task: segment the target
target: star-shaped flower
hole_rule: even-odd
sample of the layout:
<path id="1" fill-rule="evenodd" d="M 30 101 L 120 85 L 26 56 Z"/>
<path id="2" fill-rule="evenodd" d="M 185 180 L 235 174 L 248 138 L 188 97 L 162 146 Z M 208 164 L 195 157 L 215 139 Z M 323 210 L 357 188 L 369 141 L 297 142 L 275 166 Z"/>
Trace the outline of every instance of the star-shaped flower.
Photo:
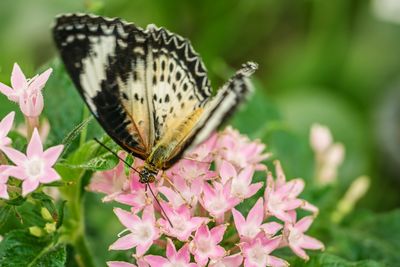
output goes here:
<path id="1" fill-rule="evenodd" d="M 208 259 L 213 259 L 213 260 L 221 258 L 225 255 L 225 251 L 222 246 L 218 245 L 222 240 L 224 233 L 226 229 L 226 225 L 221 225 L 217 226 L 210 230 L 206 225 L 202 225 L 196 232 L 194 239 L 190 242 L 190 251 L 194 256 L 196 261 L 200 266 L 204 266 L 207 263 Z"/>
<path id="2" fill-rule="evenodd" d="M 43 96 L 41 90 L 45 85 L 49 77 L 52 72 L 52 68 L 47 70 L 41 74 L 34 77 L 28 80 L 17 63 L 15 63 L 13 69 L 11 77 L 11 84 L 12 88 L 0 82 L 0 92 L 7 96 L 9 100 L 14 102 L 19 103 L 21 111 L 28 117 L 35 117 L 39 116 L 43 109 Z"/>
<path id="3" fill-rule="evenodd" d="M 172 224 L 172 228 L 167 220 L 162 218 L 158 221 L 161 226 L 166 234 L 170 236 L 178 238 L 181 241 L 187 241 L 192 232 L 196 230 L 200 225 L 209 221 L 209 219 L 204 217 L 192 217 L 190 213 L 190 209 L 184 205 L 176 209 L 171 208 L 168 204 L 161 205 Z"/>
<path id="4" fill-rule="evenodd" d="M 272 239 L 266 238 L 262 232 L 258 236 L 249 242 L 247 242 L 240 244 L 241 249 L 244 257 L 245 257 L 244 262 L 244 267 L 263 267 L 268 266 L 279 267 L 290 266 L 287 262 L 277 257 L 270 255 L 271 252 L 278 248 L 281 241 L 281 237 L 276 237 Z"/>
<path id="5" fill-rule="evenodd" d="M 229 255 L 231 256 L 226 256 L 217 260 L 211 260 L 209 266 L 210 267 L 240 267 L 243 261 L 243 256 L 238 253 L 239 254 Z"/>
<path id="6" fill-rule="evenodd" d="M 262 182 L 251 184 L 254 173 L 254 167 L 250 166 L 246 167 L 238 173 L 235 168 L 232 164 L 226 161 L 222 161 L 222 163 L 219 172 L 223 185 L 228 181 L 231 181 L 231 195 L 238 198 L 242 200 L 248 198 L 252 196 L 262 187 L 263 183 Z"/>
<path id="7" fill-rule="evenodd" d="M 110 246 L 109 250 L 126 250 L 131 248 L 136 247 L 136 255 L 141 256 L 148 250 L 153 243 L 154 240 L 158 239 L 160 235 L 158 229 L 155 225 L 155 217 L 154 210 L 153 206 L 149 205 L 144 208 L 142 218 L 135 214 L 131 212 L 125 211 L 119 208 L 114 209 L 114 211 L 120 221 L 127 229 L 130 233 L 120 238 Z"/>
<path id="8" fill-rule="evenodd" d="M 34 129 L 32 137 L 27 147 L 27 151 L 26 155 L 10 147 L 3 148 L 4 152 L 10 160 L 16 164 L 16 166 L 9 166 L 8 174 L 18 179 L 23 180 L 22 187 L 22 195 L 25 196 L 36 189 L 40 183 L 46 184 L 60 179 L 59 175 L 52 166 L 55 164 L 63 149 L 63 145 L 54 146 L 44 151 L 42 143 L 39 135 L 37 129 Z"/>
<path id="9" fill-rule="evenodd" d="M 149 255 L 144 257 L 144 260 L 152 267 L 174 267 L 172 266 L 181 267 L 195 267 L 198 265 L 194 263 L 190 263 L 190 255 L 189 251 L 188 244 L 185 244 L 178 252 L 176 249 L 171 239 L 167 239 L 166 255 L 167 257 L 165 258 L 161 256 Z"/>
<path id="10" fill-rule="evenodd" d="M 314 216 L 306 216 L 301 219 L 294 224 L 290 223 L 286 223 L 284 231 L 286 238 L 287 236 L 287 241 L 290 247 L 294 253 L 305 260 L 308 260 L 309 258 L 304 249 L 321 250 L 325 249 L 323 243 L 316 239 L 312 237 L 305 235 L 304 232 L 308 230 L 314 220 Z M 296 218 L 295 211 L 293 217 Z"/>
<path id="11" fill-rule="evenodd" d="M 260 231 L 264 231 L 268 236 L 272 236 L 276 234 L 283 226 L 276 222 L 271 222 L 262 224 L 264 218 L 264 214 L 263 199 L 259 198 L 258 200 L 251 210 L 250 210 L 246 220 L 240 212 L 233 208 L 232 211 L 233 216 L 236 228 L 240 236 L 242 241 L 247 241 L 252 239 L 256 237 Z"/>

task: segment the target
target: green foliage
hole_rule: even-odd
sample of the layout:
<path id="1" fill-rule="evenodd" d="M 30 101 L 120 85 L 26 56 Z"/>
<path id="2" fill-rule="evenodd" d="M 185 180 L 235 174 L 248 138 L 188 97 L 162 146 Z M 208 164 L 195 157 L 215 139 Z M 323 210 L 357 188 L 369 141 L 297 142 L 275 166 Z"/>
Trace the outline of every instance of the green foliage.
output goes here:
<path id="1" fill-rule="evenodd" d="M 58 267 L 64 266 L 66 259 L 66 252 L 64 246 L 55 246 L 50 238 L 38 238 L 31 235 L 25 230 L 13 230 L 6 234 L 2 242 L 0 242 L 0 267 L 14 267 L 18 266 L 37 267 L 51 266 Z"/>
<path id="2" fill-rule="evenodd" d="M 300 267 L 304 266 L 307 267 L 339 267 L 337 266 L 344 267 L 383 267 L 387 265 L 385 265 L 380 263 L 372 260 L 366 260 L 354 262 L 346 260 L 337 256 L 331 254 L 325 253 L 321 253 L 311 258 L 308 262 L 304 262 L 303 260 L 297 259 L 292 263 L 293 266 Z"/>

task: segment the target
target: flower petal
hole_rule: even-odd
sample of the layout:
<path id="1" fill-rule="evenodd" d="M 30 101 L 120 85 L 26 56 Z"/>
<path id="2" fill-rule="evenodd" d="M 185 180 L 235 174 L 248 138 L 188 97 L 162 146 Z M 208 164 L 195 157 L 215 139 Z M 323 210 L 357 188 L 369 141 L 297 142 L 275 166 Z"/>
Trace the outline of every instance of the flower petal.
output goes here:
<path id="1" fill-rule="evenodd" d="M 227 227 L 227 225 L 223 224 L 224 225 L 219 225 L 215 227 L 210 230 L 211 236 L 212 241 L 216 244 L 220 243 L 222 241 L 223 237 L 224 234 Z"/>
<path id="2" fill-rule="evenodd" d="M 130 249 L 138 245 L 134 234 L 130 233 L 120 238 L 111 245 L 110 244 L 109 250 L 125 250 Z"/>
<path id="3" fill-rule="evenodd" d="M 115 261 L 108 261 L 107 264 L 108 267 L 138 267 L 134 264 L 128 263 L 129 262 Z"/>
<path id="4" fill-rule="evenodd" d="M 167 264 L 170 262 L 167 259 L 161 256 L 149 255 L 148 255 L 144 257 L 144 260 L 152 267 L 157 267 L 165 265 L 163 264 Z"/>
<path id="5" fill-rule="evenodd" d="M 7 190 L 7 184 L 3 183 L 0 183 L 0 198 L 7 199 L 9 199 L 9 196 Z"/>
<path id="6" fill-rule="evenodd" d="M 9 159 L 17 165 L 24 165 L 24 164 L 27 160 L 26 156 L 24 154 L 17 150 L 13 148 L 9 147 L 3 147 L 2 150 L 6 155 Z"/>
<path id="7" fill-rule="evenodd" d="M 303 240 L 300 245 L 301 245 L 302 248 L 315 250 L 322 249 L 320 250 L 324 249 L 324 247 L 323 243 L 316 239 L 305 235 L 304 237 L 303 235 Z"/>
<path id="8" fill-rule="evenodd" d="M 4 138 L 7 135 L 11 128 L 12 127 L 15 115 L 15 111 L 11 112 L 5 117 L 1 120 L 0 125 L 0 129 L 3 136 Z M 1 135 L 0 138 L 2 137 Z"/>
<path id="9" fill-rule="evenodd" d="M 27 147 L 27 157 L 30 159 L 35 156 L 40 157 L 42 156 L 43 152 L 43 146 L 37 129 L 35 128 L 32 135 L 31 139 Z"/>
<path id="10" fill-rule="evenodd" d="M 167 241 L 166 251 L 166 255 L 168 259 L 172 259 L 176 257 L 177 252 L 175 246 L 172 242 L 171 239 L 168 238 Z"/>
<path id="11" fill-rule="evenodd" d="M 62 151 L 64 148 L 64 146 L 62 145 L 58 145 L 49 148 L 43 153 L 43 157 L 46 161 L 48 166 L 53 166 L 62 152 Z"/>
<path id="12" fill-rule="evenodd" d="M 294 227 L 300 231 L 303 232 L 307 231 L 311 225 L 314 219 L 314 217 L 312 216 L 307 216 L 305 217 L 304 217 L 297 222 Z"/>
<path id="13" fill-rule="evenodd" d="M 14 63 L 14 64 L 11 76 L 11 83 L 14 90 L 20 89 L 27 86 L 27 83 L 26 78 L 24 74 L 21 69 L 17 63 Z"/>
<path id="14" fill-rule="evenodd" d="M 8 97 L 14 93 L 13 89 L 10 87 L 0 82 L 0 92 Z"/>
<path id="15" fill-rule="evenodd" d="M 39 77 L 34 78 L 32 82 L 30 83 L 29 88 L 34 91 L 37 91 L 42 89 L 43 88 L 52 72 L 52 68 L 50 68 L 38 76 Z"/>
<path id="16" fill-rule="evenodd" d="M 22 196 L 26 197 L 25 196 L 33 191 L 38 188 L 39 184 L 39 181 L 34 179 L 26 179 L 22 184 Z"/>
<path id="17" fill-rule="evenodd" d="M 52 168 L 46 168 L 44 172 L 44 173 L 43 177 L 40 177 L 39 181 L 42 183 L 50 183 L 61 179 L 60 175 Z"/>
<path id="18" fill-rule="evenodd" d="M 241 227 L 244 226 L 246 223 L 246 221 L 243 215 L 238 211 L 234 208 L 231 209 L 234 220 L 235 226 L 239 234 L 241 233 L 243 228 Z"/>
<path id="19" fill-rule="evenodd" d="M 125 227 L 130 228 L 131 228 L 140 221 L 140 220 L 137 215 L 134 214 L 130 212 L 124 210 L 120 208 L 114 208 L 114 212 L 118 218 L 119 220 Z"/>
<path id="20" fill-rule="evenodd" d="M 257 201 L 256 203 L 249 212 L 247 218 L 247 222 L 253 224 L 257 227 L 261 225 L 264 218 L 264 210 L 263 199 L 260 197 Z"/>
<path id="21" fill-rule="evenodd" d="M 222 183 L 225 184 L 229 179 L 237 177 L 237 173 L 233 165 L 227 161 L 222 161 L 222 163 L 219 170 L 219 173 L 221 177 Z"/>

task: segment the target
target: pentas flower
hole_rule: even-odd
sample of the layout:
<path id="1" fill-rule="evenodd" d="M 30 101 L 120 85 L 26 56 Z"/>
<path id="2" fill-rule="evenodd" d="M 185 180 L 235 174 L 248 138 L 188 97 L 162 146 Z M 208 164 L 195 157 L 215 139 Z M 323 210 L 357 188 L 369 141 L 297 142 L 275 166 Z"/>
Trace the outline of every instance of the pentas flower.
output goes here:
<path id="1" fill-rule="evenodd" d="M 305 260 L 309 260 L 309 257 L 303 249 L 320 250 L 324 249 L 323 243 L 316 239 L 311 237 L 304 234 L 304 232 L 308 230 L 314 219 L 314 216 L 306 216 L 301 219 L 295 223 L 286 223 L 285 226 L 284 233 L 286 237 L 286 241 L 294 253 Z M 293 210 L 292 216 L 294 222 L 296 219 L 296 214 Z"/>
<path id="2" fill-rule="evenodd" d="M 7 136 L 12 127 L 15 114 L 15 112 L 10 112 L 9 114 L 0 121 L 0 151 L 5 147 L 10 145 L 12 141 L 11 140 L 8 136 L 7 138 Z"/>
<path id="3" fill-rule="evenodd" d="M 231 196 L 236 197 L 242 200 L 248 198 L 252 196 L 263 186 L 262 182 L 252 184 L 252 178 L 254 174 L 254 167 L 250 166 L 243 169 L 238 173 L 235 168 L 232 164 L 226 161 L 222 161 L 219 172 L 221 179 L 224 184 L 231 180 Z"/>
<path id="4" fill-rule="evenodd" d="M 201 193 L 203 189 L 204 181 L 200 179 L 196 180 L 195 179 L 192 183 L 188 183 L 183 177 L 177 176 L 173 177 L 174 189 L 166 186 L 161 186 L 158 190 L 165 196 L 172 207 L 177 208 L 183 205 L 187 205 L 191 207 L 195 207 L 196 206 Z"/>
<path id="5" fill-rule="evenodd" d="M 3 165 L 4 166 L 0 166 L 0 198 L 7 199 L 9 199 L 9 196 L 7 190 L 7 182 L 9 177 L 7 173 L 8 167 Z"/>
<path id="6" fill-rule="evenodd" d="M 261 161 L 269 155 L 263 151 L 265 146 L 257 141 L 253 142 L 233 129 L 229 128 L 222 133 L 215 134 L 208 140 L 188 153 L 169 170 L 159 173 L 155 182 L 149 185 L 141 184 L 137 173 L 133 172 L 126 176 L 121 165 L 110 171 L 96 174 L 90 188 L 107 194 L 107 199 L 128 205 L 131 211 L 125 211 L 119 208 L 115 210 L 116 215 L 129 233 L 117 240 L 109 249 L 118 250 L 136 248 L 133 263 L 117 262 L 108 262 L 109 266 L 116 267 L 137 266 L 206 266 L 215 267 L 258 266 L 287 266 L 288 262 L 273 255 L 275 251 L 285 247 L 296 249 L 295 254 L 307 247 L 300 239 L 295 239 L 296 231 L 304 230 L 293 215 L 299 208 L 313 214 L 307 218 L 315 218 L 319 209 L 298 197 L 305 185 L 302 179 L 287 180 L 279 161 L 275 162 L 275 179 L 271 172 L 265 172 L 265 166 Z M 262 182 L 253 182 L 255 172 L 268 177 L 264 192 L 264 197 L 250 200 L 264 186 Z M 166 256 L 146 255 L 150 246 L 166 251 Z M 135 158 L 135 169 L 141 170 L 143 162 Z M 156 202 L 150 193 L 149 186 L 155 194 L 159 193 Z M 248 214 L 243 214 L 238 210 L 249 210 Z M 129 188 L 125 185 L 129 180 Z"/>
<path id="7" fill-rule="evenodd" d="M 263 199 L 259 198 L 258 200 L 251 210 L 250 210 L 246 220 L 240 212 L 233 208 L 232 211 L 233 216 L 235 225 L 238 232 L 240 236 L 242 241 L 254 239 L 260 232 L 260 231 L 264 231 L 268 236 L 272 236 L 276 234 L 282 227 L 282 225 L 276 222 L 271 222 L 262 224 L 264 218 L 264 214 Z"/>
<path id="8" fill-rule="evenodd" d="M 167 219 L 161 218 L 159 219 L 158 223 L 162 228 L 165 234 L 176 238 L 182 241 L 187 241 L 192 232 L 199 228 L 203 224 L 208 223 L 209 219 L 205 217 L 191 217 L 190 210 L 187 206 L 183 205 L 177 209 L 173 209 L 168 205 L 162 205 L 164 211 L 172 224 L 172 226 Z"/>
<path id="9" fill-rule="evenodd" d="M 218 154 L 220 160 L 225 160 L 230 162 L 240 169 L 250 165 L 254 165 L 257 170 L 265 170 L 265 165 L 260 163 L 269 157 L 271 153 L 262 153 L 265 149 L 265 145 L 257 141 L 251 142 L 247 137 L 242 135 L 236 130 L 231 127 L 227 127 L 221 134 L 219 139 L 217 143 L 218 148 L 220 151 L 219 156 Z"/>
<path id="10" fill-rule="evenodd" d="M 228 183 L 224 185 L 218 182 L 214 182 L 212 187 L 209 183 L 204 184 L 202 197 L 200 199 L 201 204 L 215 219 L 219 220 L 223 219 L 223 214 L 230 210 L 240 202 L 237 198 L 231 196 L 230 191 L 231 185 Z"/>
<path id="11" fill-rule="evenodd" d="M 60 179 L 59 174 L 54 170 L 53 165 L 55 164 L 63 149 L 63 145 L 53 146 L 44 151 L 43 148 L 42 142 L 36 128 L 34 130 L 32 137 L 27 147 L 26 155 L 10 147 L 3 148 L 4 152 L 9 159 L 17 165 L 15 166 L 9 166 L 7 173 L 12 176 L 23 181 L 22 186 L 22 195 L 25 196 L 36 189 L 39 185 L 41 183 L 45 184 L 53 182 Z"/>
<path id="12" fill-rule="evenodd" d="M 305 185 L 303 179 L 294 179 L 290 181 L 286 182 L 286 178 L 282 168 L 279 162 L 275 160 L 275 167 L 277 175 L 276 182 L 273 178 L 272 174 L 269 172 L 267 176 L 267 185 L 264 194 L 266 210 L 267 214 L 270 214 L 274 216 L 283 221 L 291 221 L 292 218 L 288 212 L 292 210 L 296 209 L 302 206 L 306 206 L 306 201 L 297 198 L 299 194 L 303 191 Z"/>
<path id="13" fill-rule="evenodd" d="M 244 243 L 240 245 L 242 252 L 245 258 L 244 263 L 244 267 L 256 267 L 273 266 L 273 267 L 290 266 L 286 261 L 274 256 L 270 255 L 271 252 L 278 248 L 281 242 L 281 237 L 276 237 L 272 239 L 266 238 L 263 233 L 258 234 L 253 240 L 247 243 Z"/>
<path id="14" fill-rule="evenodd" d="M 222 241 L 224 233 L 226 229 L 227 225 L 220 225 L 215 227 L 210 230 L 206 225 L 202 225 L 196 232 L 195 236 L 190 244 L 190 249 L 195 258 L 196 262 L 201 266 L 203 266 L 207 263 L 209 259 L 215 259 L 222 258 L 226 252 L 224 248 L 218 244 Z"/>
<path id="15" fill-rule="evenodd" d="M 11 77 L 11 84 L 12 88 L 0 82 L 0 92 L 7 96 L 9 100 L 14 102 L 19 103 L 20 108 L 24 115 L 28 117 L 38 117 L 43 109 L 43 96 L 41 90 L 45 85 L 52 71 L 52 69 L 47 70 L 41 74 L 34 77 L 28 80 L 17 63 L 15 63 L 13 69 Z"/>
<path id="16" fill-rule="evenodd" d="M 153 206 L 147 206 L 144 208 L 142 218 L 135 214 L 130 212 L 125 211 L 119 208 L 114 209 L 114 211 L 120 221 L 127 229 L 130 233 L 120 238 L 110 246 L 110 250 L 124 250 L 136 247 L 136 255 L 141 256 L 148 250 L 155 240 L 159 238 L 159 230 L 155 224 L 155 216 Z"/>
<path id="17" fill-rule="evenodd" d="M 167 239 L 166 254 L 166 258 L 159 256 L 149 255 L 144 257 L 144 260 L 152 267 L 195 267 L 198 265 L 194 263 L 190 263 L 190 254 L 188 244 L 185 244 L 181 249 L 177 251 L 171 239 Z"/>

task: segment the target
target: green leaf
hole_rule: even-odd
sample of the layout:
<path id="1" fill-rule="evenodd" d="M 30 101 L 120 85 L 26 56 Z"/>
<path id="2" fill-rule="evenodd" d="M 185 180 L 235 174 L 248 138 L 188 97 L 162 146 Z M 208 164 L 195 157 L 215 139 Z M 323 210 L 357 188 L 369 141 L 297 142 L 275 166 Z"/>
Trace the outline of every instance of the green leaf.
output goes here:
<path id="1" fill-rule="evenodd" d="M 9 217 L 12 212 L 11 211 L 11 207 L 8 205 L 4 205 L 6 206 L 1 206 L 0 209 L 0 230 L 4 224 L 5 225 Z"/>
<path id="2" fill-rule="evenodd" d="M 310 260 L 306 262 L 304 260 L 297 258 L 294 262 L 290 262 L 292 266 L 300 267 L 304 266 L 305 267 L 361 267 L 384 267 L 385 265 L 381 263 L 375 261 L 369 260 L 358 261 L 356 262 L 348 261 L 340 257 L 326 253 L 321 253 L 316 256 L 311 258 Z"/>
<path id="3" fill-rule="evenodd" d="M 336 251 L 347 258 L 357 260 L 366 258 L 381 261 L 390 266 L 397 266 L 400 261 L 400 256 L 399 252 L 400 244 L 400 210 L 396 210 L 385 214 L 379 214 L 379 215 L 371 213 L 367 217 L 363 216 L 360 220 L 354 222 L 350 227 L 337 229 L 332 232 Z"/>
<path id="4" fill-rule="evenodd" d="M 93 158 L 84 163 L 73 165 L 74 164 L 60 163 L 58 164 L 70 168 L 75 169 L 79 169 L 95 171 L 102 171 L 109 170 L 115 167 L 118 163 L 118 159 L 114 155 L 110 153 L 107 153 Z"/>
<path id="5" fill-rule="evenodd" d="M 68 149 L 71 144 L 77 137 L 88 124 L 92 121 L 93 117 L 94 116 L 91 116 L 89 117 L 74 127 L 67 135 L 62 141 L 62 144 L 64 144 L 64 148 L 63 153 L 64 155 L 66 153 Z"/>
<path id="6" fill-rule="evenodd" d="M 0 242 L 0 267 L 9 267 L 24 266 L 33 267 L 52 266 L 59 267 L 64 266 L 66 259 L 65 246 L 53 246 L 50 239 L 41 238 L 37 238 L 31 235 L 27 231 L 21 230 L 15 230 L 6 234 L 2 242 Z"/>

